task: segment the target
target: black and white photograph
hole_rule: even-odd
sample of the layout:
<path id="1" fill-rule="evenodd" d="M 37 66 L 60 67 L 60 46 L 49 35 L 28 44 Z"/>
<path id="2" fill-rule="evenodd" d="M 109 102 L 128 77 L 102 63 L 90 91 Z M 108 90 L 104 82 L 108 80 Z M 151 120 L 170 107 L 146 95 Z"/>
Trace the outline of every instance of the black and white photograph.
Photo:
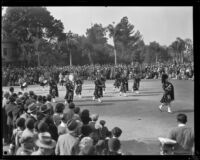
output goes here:
<path id="1" fill-rule="evenodd" d="M 94 155 L 98 156 L 113 155 L 123 156 L 128 155 L 157 155 L 162 156 L 169 155 L 173 156 L 180 155 L 195 155 L 194 94 L 194 71 L 193 6 L 85 6 L 46 6 L 42 7 L 24 6 L 2 6 L 1 48 L 2 74 L 2 107 L 1 112 L 2 138 L 2 155 L 7 157 L 12 156 L 39 156 L 53 155 L 57 156 L 70 155 Z"/>

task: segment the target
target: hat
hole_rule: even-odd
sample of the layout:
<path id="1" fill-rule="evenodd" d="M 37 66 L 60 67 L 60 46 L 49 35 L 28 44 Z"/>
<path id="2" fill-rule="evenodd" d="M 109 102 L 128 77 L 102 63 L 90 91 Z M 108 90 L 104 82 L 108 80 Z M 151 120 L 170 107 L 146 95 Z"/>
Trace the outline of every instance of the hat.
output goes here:
<path id="1" fill-rule="evenodd" d="M 122 130 L 118 127 L 114 127 L 111 132 L 112 132 L 113 136 L 117 137 L 121 137 L 120 136 L 122 132 Z"/>
<path id="2" fill-rule="evenodd" d="M 118 151 L 119 150 L 121 145 L 120 141 L 116 138 L 110 138 L 108 141 L 108 146 L 110 151 Z"/>
<path id="3" fill-rule="evenodd" d="M 25 119 L 23 118 L 18 118 L 16 121 L 16 126 L 20 127 L 24 127 L 25 125 Z"/>
<path id="4" fill-rule="evenodd" d="M 93 121 L 97 121 L 99 116 L 98 114 L 95 114 L 91 115 L 92 122 Z"/>
<path id="5" fill-rule="evenodd" d="M 32 113 L 37 110 L 37 105 L 35 103 L 31 103 L 28 107 L 27 113 Z"/>
<path id="6" fill-rule="evenodd" d="M 73 131 L 77 128 L 78 124 L 75 120 L 72 119 L 67 122 L 67 127 L 69 131 Z"/>
<path id="7" fill-rule="evenodd" d="M 72 101 L 69 105 L 70 110 L 71 109 L 74 109 L 75 107 L 75 105 Z"/>
<path id="8" fill-rule="evenodd" d="M 45 113 L 45 112 L 50 110 L 48 106 L 45 104 L 46 105 L 42 105 L 40 108 L 40 112 Z"/>
<path id="9" fill-rule="evenodd" d="M 47 148 L 47 149 L 51 149 L 55 148 L 56 144 L 56 141 L 52 139 L 50 133 L 46 132 L 42 133 L 39 133 L 38 138 L 39 139 L 35 141 L 37 142 L 35 142 L 38 147 Z"/>

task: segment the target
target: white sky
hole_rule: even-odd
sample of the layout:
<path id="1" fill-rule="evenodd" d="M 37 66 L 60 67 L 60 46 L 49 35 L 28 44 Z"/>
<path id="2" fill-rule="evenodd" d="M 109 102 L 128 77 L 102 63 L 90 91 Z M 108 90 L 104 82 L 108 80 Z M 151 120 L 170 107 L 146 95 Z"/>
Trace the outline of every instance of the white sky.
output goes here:
<path id="1" fill-rule="evenodd" d="M 56 19 L 60 19 L 63 23 L 65 30 L 63 31 L 67 32 L 70 30 L 74 33 L 81 35 L 86 34 L 86 29 L 91 27 L 91 24 L 97 23 L 101 23 L 104 27 L 113 22 L 118 23 L 122 17 L 127 16 L 130 23 L 134 25 L 136 30 L 139 30 L 142 35 L 143 35 L 143 39 L 146 44 L 149 44 L 149 42 L 156 41 L 162 45 L 169 45 L 178 37 L 183 38 L 181 39 L 189 38 L 193 40 L 193 11 L 192 7 L 46 7 Z M 112 40 L 109 40 L 109 43 L 112 44 Z"/>

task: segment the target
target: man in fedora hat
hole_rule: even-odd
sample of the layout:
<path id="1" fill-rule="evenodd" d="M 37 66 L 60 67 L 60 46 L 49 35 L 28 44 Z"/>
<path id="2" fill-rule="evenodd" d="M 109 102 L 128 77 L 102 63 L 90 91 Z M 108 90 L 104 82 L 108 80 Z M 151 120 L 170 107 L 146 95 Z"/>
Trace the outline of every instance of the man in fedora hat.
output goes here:
<path id="1" fill-rule="evenodd" d="M 27 113 L 31 116 L 28 117 L 31 118 L 34 120 L 34 124 L 37 120 L 37 105 L 35 103 L 31 103 L 28 107 Z"/>
<path id="2" fill-rule="evenodd" d="M 68 133 L 61 135 L 59 137 L 56 145 L 55 152 L 56 155 L 75 155 L 76 153 L 76 149 L 73 147 L 77 144 L 78 140 L 78 137 L 77 139 L 76 134 L 75 132 L 77 128 L 78 124 L 75 120 L 72 119 L 68 121 L 67 124 Z"/>
<path id="3" fill-rule="evenodd" d="M 32 153 L 32 155 L 52 155 L 54 154 L 54 150 L 52 149 L 54 149 L 56 145 L 56 141 L 52 139 L 50 133 L 46 132 L 42 133 L 39 133 L 38 138 L 35 143 L 39 148 L 38 150 Z"/>

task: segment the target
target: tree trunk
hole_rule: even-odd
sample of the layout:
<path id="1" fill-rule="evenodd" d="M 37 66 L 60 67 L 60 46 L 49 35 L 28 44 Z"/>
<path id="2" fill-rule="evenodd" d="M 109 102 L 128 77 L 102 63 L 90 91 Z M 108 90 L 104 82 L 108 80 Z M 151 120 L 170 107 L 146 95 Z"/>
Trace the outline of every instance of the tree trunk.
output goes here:
<path id="1" fill-rule="evenodd" d="M 115 61 L 115 65 L 117 65 L 117 58 L 115 46 L 114 47 L 114 53 Z"/>
<path id="2" fill-rule="evenodd" d="M 93 61 L 91 56 L 91 52 L 89 52 L 88 57 L 90 64 L 94 65 L 93 64 Z"/>
<path id="3" fill-rule="evenodd" d="M 70 53 L 70 66 L 72 66 L 72 59 L 71 50 Z"/>

